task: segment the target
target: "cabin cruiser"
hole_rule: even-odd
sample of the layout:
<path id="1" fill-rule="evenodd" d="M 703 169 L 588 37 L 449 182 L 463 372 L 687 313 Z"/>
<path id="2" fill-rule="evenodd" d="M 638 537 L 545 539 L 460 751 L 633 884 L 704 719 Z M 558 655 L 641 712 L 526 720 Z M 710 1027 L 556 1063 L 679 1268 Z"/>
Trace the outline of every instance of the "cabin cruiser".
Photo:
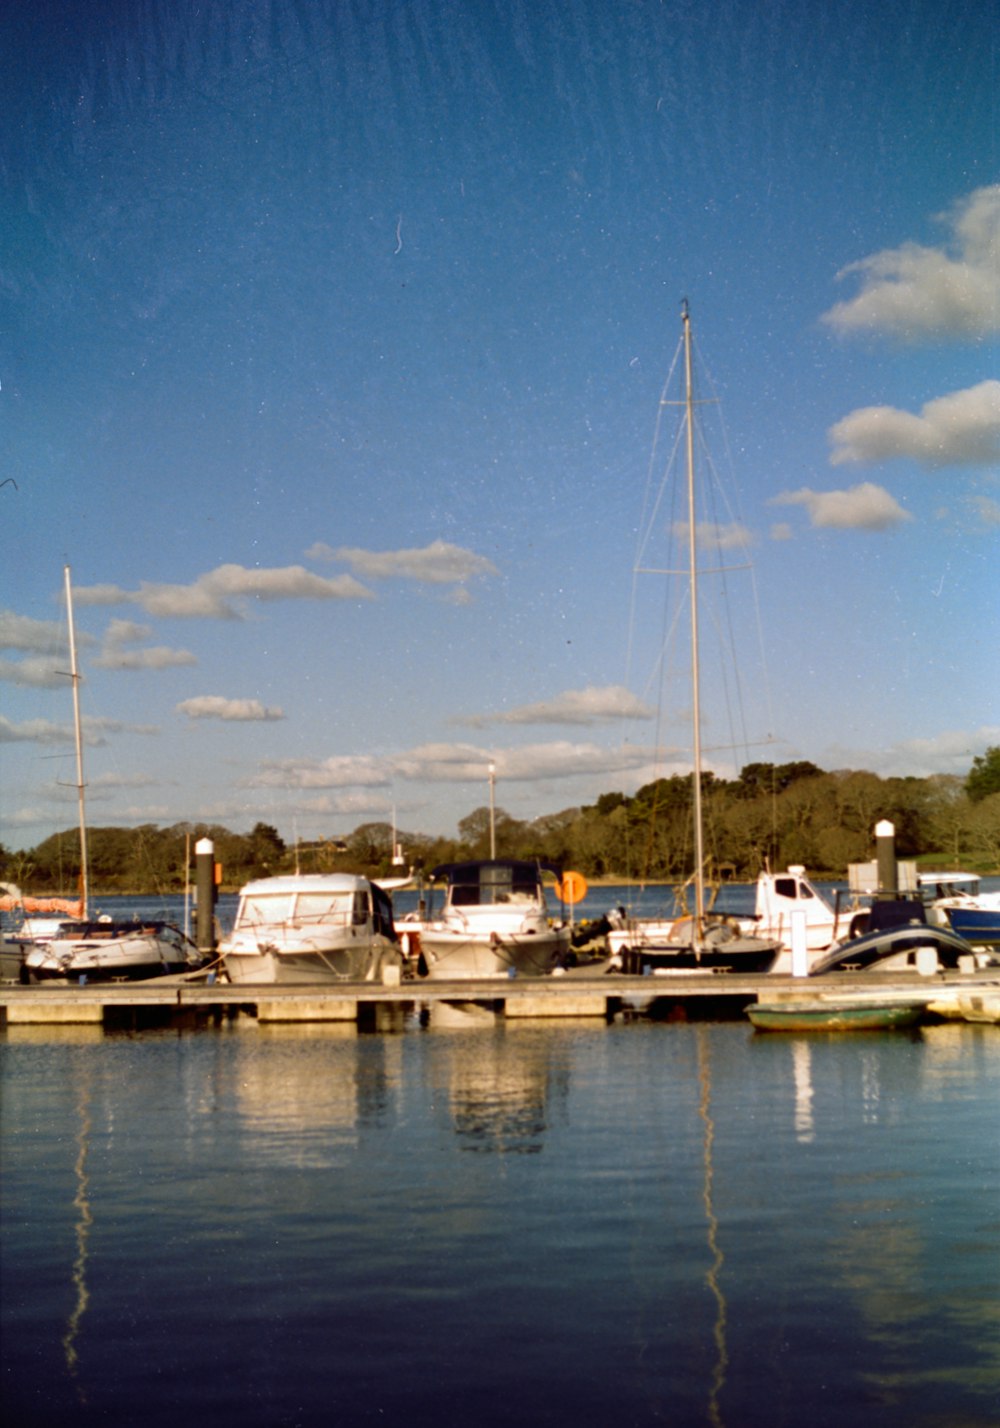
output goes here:
<path id="1" fill-rule="evenodd" d="M 542 976 L 565 964 L 571 943 L 571 929 L 564 921 L 550 919 L 542 878 L 546 870 L 559 879 L 559 871 L 530 860 L 493 859 L 441 865 L 430 873 L 431 882 L 445 880 L 444 904 L 440 912 L 429 911 L 424 920 L 409 930 L 412 943 L 419 946 L 418 970 L 432 979 L 499 977 L 514 975 Z"/>
<path id="2" fill-rule="evenodd" d="M 96 919 L 65 921 L 51 936 L 24 945 L 21 981 L 59 980 L 97 982 L 139 980 L 197 970 L 205 962 L 191 941 L 177 926 L 158 920 L 117 920 L 102 916 Z"/>
<path id="3" fill-rule="evenodd" d="M 346 874 L 298 874 L 259 879 L 243 886 L 232 932 L 219 946 L 229 980 L 241 983 L 306 983 L 381 979 L 383 967 L 403 965 L 393 919 L 392 906 L 387 892 L 364 877 Z"/>
<path id="4" fill-rule="evenodd" d="M 919 886 L 928 909 L 928 920 L 932 923 L 950 928 L 971 943 L 977 945 L 1000 945 L 1000 891 L 981 893 L 979 875 L 962 872 L 927 872 L 919 875 Z"/>
<path id="5" fill-rule="evenodd" d="M 763 937 L 777 937 L 782 945 L 781 953 L 772 970 L 779 972 L 790 972 L 793 937 L 797 916 L 801 921 L 807 958 L 811 961 L 846 933 L 851 914 L 834 906 L 806 876 L 804 865 L 792 864 L 783 872 L 773 873 L 767 868 L 759 874 L 756 883 L 754 917 L 744 922 L 744 929 Z"/>

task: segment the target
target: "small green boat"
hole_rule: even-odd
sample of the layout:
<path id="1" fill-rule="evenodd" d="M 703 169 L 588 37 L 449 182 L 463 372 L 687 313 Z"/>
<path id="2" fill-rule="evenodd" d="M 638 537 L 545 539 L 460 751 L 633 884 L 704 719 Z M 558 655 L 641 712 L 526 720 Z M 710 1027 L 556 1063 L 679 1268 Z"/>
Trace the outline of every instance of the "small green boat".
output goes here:
<path id="1" fill-rule="evenodd" d="M 911 1026 L 919 1021 L 925 1010 L 924 1001 L 900 1000 L 791 998 L 787 1000 L 750 1005 L 745 1012 L 756 1030 L 792 1032 L 815 1031 L 829 1032 L 894 1029 Z"/>

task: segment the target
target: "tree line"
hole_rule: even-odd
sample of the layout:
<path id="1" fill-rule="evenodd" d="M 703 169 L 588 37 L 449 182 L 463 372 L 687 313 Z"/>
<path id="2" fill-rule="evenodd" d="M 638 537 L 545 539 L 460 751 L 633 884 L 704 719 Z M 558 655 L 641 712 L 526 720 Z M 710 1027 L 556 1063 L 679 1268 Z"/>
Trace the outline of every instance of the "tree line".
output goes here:
<path id="1" fill-rule="evenodd" d="M 848 864 L 873 857 L 873 827 L 882 818 L 894 822 L 898 857 L 981 871 L 1000 870 L 1000 746 L 975 759 L 966 779 L 950 776 L 884 778 L 865 771 L 825 772 L 810 762 L 748 764 L 734 781 L 703 774 L 702 787 L 706 852 L 711 874 L 752 880 L 762 867 L 802 863 L 816 876 L 843 877 Z M 253 878 L 295 871 L 358 872 L 374 878 L 394 876 L 411 867 L 429 872 L 436 864 L 490 856 L 491 810 L 480 806 L 459 822 L 455 839 L 394 831 L 388 822 L 364 823 L 347 836 L 287 845 L 273 826 L 259 821 L 247 835 L 202 823 L 88 829 L 90 883 L 96 893 L 181 891 L 192 868 L 196 841 L 211 838 L 226 889 L 235 889 Z M 593 803 L 523 822 L 495 808 L 492 835 L 498 857 L 533 858 L 592 877 L 682 882 L 692 871 L 691 778 L 676 775 L 657 779 L 630 795 L 608 791 Z M 34 894 L 76 891 L 79 869 L 79 835 L 68 829 L 27 850 L 12 852 L 0 846 L 0 877 Z M 392 863 L 396 843 L 402 846 L 406 869 Z"/>

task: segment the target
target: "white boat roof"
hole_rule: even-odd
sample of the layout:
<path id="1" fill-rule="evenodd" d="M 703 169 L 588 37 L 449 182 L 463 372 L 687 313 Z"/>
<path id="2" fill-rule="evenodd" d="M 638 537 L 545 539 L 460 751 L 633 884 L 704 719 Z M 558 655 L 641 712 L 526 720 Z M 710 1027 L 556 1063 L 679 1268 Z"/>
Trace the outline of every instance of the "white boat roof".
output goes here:
<path id="1" fill-rule="evenodd" d="M 274 876 L 249 882 L 240 889 L 240 896 L 289 895 L 295 893 L 343 893 L 364 890 L 372 886 L 367 878 L 355 874 L 335 873 L 331 874 L 294 874 Z"/>
<path id="2" fill-rule="evenodd" d="M 942 885 L 973 882 L 978 883 L 981 875 L 974 873 L 954 872 L 926 872 L 919 874 L 919 882 L 923 885 Z"/>

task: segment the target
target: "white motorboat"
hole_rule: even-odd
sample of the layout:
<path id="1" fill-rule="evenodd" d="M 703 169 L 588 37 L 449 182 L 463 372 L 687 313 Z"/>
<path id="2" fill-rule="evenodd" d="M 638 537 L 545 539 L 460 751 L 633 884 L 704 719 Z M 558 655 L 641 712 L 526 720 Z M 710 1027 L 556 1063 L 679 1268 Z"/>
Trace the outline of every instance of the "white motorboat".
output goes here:
<path id="1" fill-rule="evenodd" d="M 51 937 L 26 946 L 23 958 L 23 976 L 30 981 L 43 981 L 53 979 L 90 982 L 145 979 L 153 976 L 176 974 L 196 970 L 204 961 L 191 940 L 176 926 L 159 920 L 118 920 L 99 918 L 93 921 L 68 921 Z"/>
<path id="2" fill-rule="evenodd" d="M 535 862 L 501 858 L 442 865 L 430 873 L 431 882 L 445 881 L 443 908 L 436 914 L 432 906 L 425 918 L 409 927 L 408 934 L 418 954 L 418 970 L 433 979 L 506 977 L 512 975 L 542 976 L 565 964 L 571 946 L 571 930 L 567 922 L 551 919 L 543 884 L 543 871 L 549 871 L 558 879 L 560 873 Z"/>
<path id="3" fill-rule="evenodd" d="M 380 886 L 363 877 L 346 874 L 295 874 L 254 880 L 242 888 L 232 933 L 221 942 L 219 950 L 229 978 L 236 983 L 313 983 L 335 981 L 379 980 L 385 967 L 402 965 L 402 956 L 394 926 L 391 900 Z"/>

